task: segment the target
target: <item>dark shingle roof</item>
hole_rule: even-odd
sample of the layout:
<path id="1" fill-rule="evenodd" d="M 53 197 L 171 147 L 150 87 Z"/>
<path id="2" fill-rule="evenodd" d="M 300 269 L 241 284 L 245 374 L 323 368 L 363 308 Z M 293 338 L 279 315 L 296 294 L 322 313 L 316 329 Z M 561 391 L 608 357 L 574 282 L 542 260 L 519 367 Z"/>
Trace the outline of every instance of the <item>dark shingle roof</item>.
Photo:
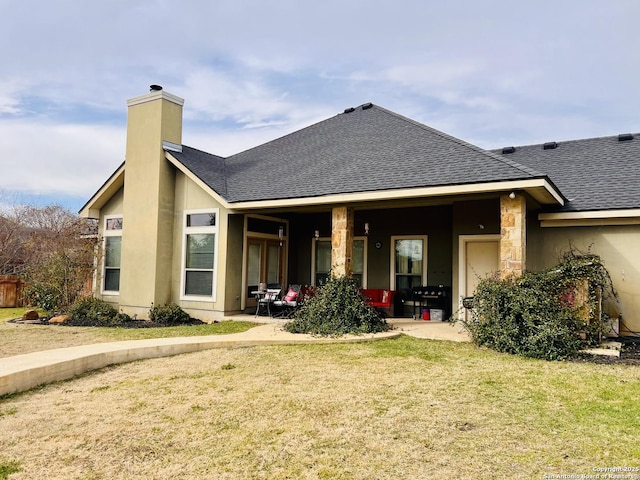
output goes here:
<path id="1" fill-rule="evenodd" d="M 171 151 L 171 154 L 194 174 L 225 199 L 227 196 L 227 186 L 225 168 L 225 159 L 187 146 L 182 146 L 182 152 Z"/>
<path id="2" fill-rule="evenodd" d="M 375 105 L 366 104 L 280 138 L 227 158 L 216 156 L 185 146 L 182 152 L 170 152 L 174 157 L 228 202 L 236 202 L 314 197 L 335 194 L 518 180 L 546 177 L 570 200 L 560 211 L 600 210 L 640 208 L 640 133 L 632 140 L 620 142 L 617 136 L 560 142 L 555 149 L 543 149 L 543 144 L 517 147 L 513 153 L 503 155 L 502 150 L 487 151 Z"/>
<path id="3" fill-rule="evenodd" d="M 369 104 L 318 123 L 280 138 L 224 159 L 186 147 L 174 156 L 229 202 L 311 197 L 335 194 L 526 179 L 544 176 L 533 169 L 517 164 L 513 159 L 494 154 L 377 106 Z"/>
<path id="4" fill-rule="evenodd" d="M 560 211 L 606 210 L 640 208 L 640 134 L 633 134 L 634 139 L 627 141 L 619 141 L 618 136 L 614 136 L 559 142 L 554 149 L 544 149 L 542 144 L 516 147 L 514 153 L 502 155 L 500 149 L 494 152 L 546 174 L 570 201 Z"/>

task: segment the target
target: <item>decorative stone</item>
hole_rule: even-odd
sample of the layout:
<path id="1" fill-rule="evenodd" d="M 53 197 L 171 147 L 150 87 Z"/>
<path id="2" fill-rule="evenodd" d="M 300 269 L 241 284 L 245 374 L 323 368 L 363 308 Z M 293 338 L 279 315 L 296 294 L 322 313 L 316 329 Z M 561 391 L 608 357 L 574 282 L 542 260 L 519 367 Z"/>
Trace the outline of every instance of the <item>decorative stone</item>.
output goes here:
<path id="1" fill-rule="evenodd" d="M 37 320 L 39 319 L 39 315 L 37 311 L 35 310 L 27 310 L 23 315 L 22 319 L 26 321 L 27 320 Z"/>
<path id="2" fill-rule="evenodd" d="M 67 315 L 61 315 L 53 317 L 47 322 L 50 324 L 60 324 L 64 323 L 70 319 L 71 318 Z"/>

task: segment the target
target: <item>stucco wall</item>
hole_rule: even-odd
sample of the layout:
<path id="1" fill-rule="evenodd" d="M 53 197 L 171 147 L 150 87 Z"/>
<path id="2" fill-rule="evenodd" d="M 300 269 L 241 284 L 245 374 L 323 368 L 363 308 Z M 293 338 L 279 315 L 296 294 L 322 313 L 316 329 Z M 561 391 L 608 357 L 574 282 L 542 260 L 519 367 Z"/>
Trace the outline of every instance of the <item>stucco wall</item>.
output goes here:
<path id="1" fill-rule="evenodd" d="M 625 226 L 561 227 L 541 228 L 530 221 L 527 253 L 529 270 L 536 271 L 550 267 L 557 263 L 563 253 L 572 247 L 581 251 L 599 255 L 612 278 L 613 284 L 619 295 L 619 304 L 608 303 L 605 307 L 607 312 L 614 317 L 621 313 L 622 317 L 621 333 L 624 333 L 624 325 L 632 331 L 640 332 L 640 251 L 637 240 L 640 233 L 640 225 Z"/>
<path id="2" fill-rule="evenodd" d="M 98 234 L 100 239 L 99 254 L 97 260 L 94 285 L 94 295 L 98 298 L 111 304 L 117 307 L 119 300 L 119 295 L 102 295 L 103 269 L 103 254 L 104 242 L 102 241 L 104 237 L 104 218 L 108 215 L 122 215 L 123 207 L 124 190 L 121 187 L 107 202 L 102 208 L 100 212 L 100 216 L 98 224 Z"/>
<path id="3" fill-rule="evenodd" d="M 171 299 L 194 317 L 206 321 L 223 319 L 225 307 L 226 270 L 225 259 L 227 255 L 228 214 L 225 208 L 217 202 L 205 191 L 182 173 L 177 171 L 175 183 L 175 201 L 174 212 L 173 249 L 171 285 Z M 213 208 L 218 209 L 217 227 L 217 249 L 215 253 L 217 260 L 215 301 L 203 301 L 181 300 L 182 263 L 184 232 L 183 228 L 185 210 L 195 210 Z"/>

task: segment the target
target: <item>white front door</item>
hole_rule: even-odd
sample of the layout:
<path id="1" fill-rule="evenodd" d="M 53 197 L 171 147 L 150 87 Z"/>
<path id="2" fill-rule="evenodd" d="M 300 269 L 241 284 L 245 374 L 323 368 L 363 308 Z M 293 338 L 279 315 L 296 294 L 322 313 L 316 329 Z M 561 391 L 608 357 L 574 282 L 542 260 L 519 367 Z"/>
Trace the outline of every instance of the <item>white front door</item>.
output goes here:
<path id="1" fill-rule="evenodd" d="M 459 294 L 461 298 L 473 296 L 476 288 L 480 280 L 494 274 L 499 270 L 500 260 L 499 235 L 466 235 L 460 236 L 459 271 L 460 275 Z M 464 310 L 465 309 L 461 309 L 461 314 Z"/>

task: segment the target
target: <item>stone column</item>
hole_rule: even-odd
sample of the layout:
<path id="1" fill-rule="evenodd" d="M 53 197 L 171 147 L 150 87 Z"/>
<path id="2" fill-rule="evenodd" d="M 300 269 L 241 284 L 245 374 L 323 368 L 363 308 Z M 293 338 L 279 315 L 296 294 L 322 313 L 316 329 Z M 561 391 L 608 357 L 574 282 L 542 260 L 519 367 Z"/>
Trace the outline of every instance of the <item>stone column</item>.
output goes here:
<path id="1" fill-rule="evenodd" d="M 500 255 L 500 270 L 501 278 L 505 278 L 512 275 L 521 275 L 524 271 L 526 267 L 526 200 L 524 196 L 520 194 L 516 194 L 515 198 L 510 198 L 507 194 L 500 197 L 501 224 Z"/>
<path id="2" fill-rule="evenodd" d="M 353 209 L 345 206 L 333 208 L 332 213 L 332 276 L 344 276 L 351 277 L 353 269 L 352 257 L 353 255 L 353 244 L 354 214 Z"/>

